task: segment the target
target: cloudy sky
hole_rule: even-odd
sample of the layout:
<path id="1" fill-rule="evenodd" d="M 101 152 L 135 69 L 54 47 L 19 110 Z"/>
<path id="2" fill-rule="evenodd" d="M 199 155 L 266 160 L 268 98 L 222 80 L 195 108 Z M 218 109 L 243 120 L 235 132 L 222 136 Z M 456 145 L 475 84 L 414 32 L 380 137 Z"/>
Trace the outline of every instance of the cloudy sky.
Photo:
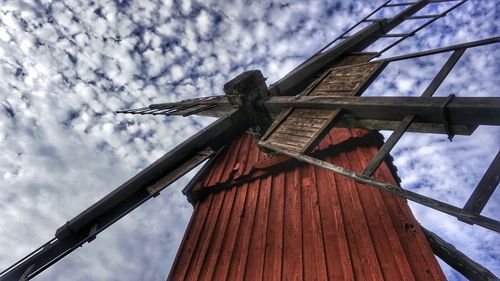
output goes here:
<path id="1" fill-rule="evenodd" d="M 117 115 L 114 110 L 201 96 L 220 95 L 224 83 L 245 70 L 260 69 L 271 84 L 384 1 L 321 1 L 305 2 L 283 1 L 268 2 L 246 1 L 194 1 L 64 0 L 0 0 L 0 250 L 0 269 L 5 268 L 53 237 L 57 228 L 213 120 L 199 117 L 172 117 Z M 90 244 L 86 244 L 40 275 L 34 280 L 165 280 L 193 208 L 180 192 L 189 179 L 188 175 L 111 227 Z M 500 147 L 500 129 L 481 126 L 471 137 L 457 137 L 450 143 L 444 135 L 406 134 L 393 152 L 404 187 L 459 206 L 463 205 Z M 496 0 L 470 0 L 445 18 L 439 20 L 384 55 L 388 56 L 471 41 L 500 35 L 500 7 Z M 412 204 L 413 211 L 421 223 L 455 245 L 460 250 L 500 275 L 500 237 L 491 231 L 461 223 L 452 217 Z M 498 96 L 497 86 L 500 82 L 499 49 L 497 44 L 468 50 L 436 95 L 443 96 L 453 93 L 459 96 Z M 419 95 L 450 54 L 443 54 L 391 64 L 367 91 L 366 95 Z M 484 215 L 499 219 L 500 196 L 496 193 L 483 211 Z M 459 274 L 444 265 L 446 274 L 450 280 L 463 280 Z M 446 4 L 436 4 L 419 14 L 433 13 L 445 8 Z M 395 30 L 395 34 L 412 28 L 419 22 L 414 21 Z M 385 41 L 368 48 L 376 51 Z"/>

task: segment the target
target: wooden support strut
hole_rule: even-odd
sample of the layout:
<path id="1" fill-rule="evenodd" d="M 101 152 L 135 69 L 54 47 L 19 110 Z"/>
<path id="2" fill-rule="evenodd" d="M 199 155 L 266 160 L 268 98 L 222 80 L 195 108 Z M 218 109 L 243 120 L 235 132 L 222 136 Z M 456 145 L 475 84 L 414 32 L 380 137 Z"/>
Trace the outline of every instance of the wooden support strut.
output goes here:
<path id="1" fill-rule="evenodd" d="M 500 222 L 490 218 L 477 214 L 472 213 L 457 207 L 441 201 L 427 197 L 411 191 L 403 189 L 398 186 L 382 182 L 370 177 L 364 175 L 335 165 L 306 155 L 290 151 L 276 147 L 268 143 L 261 141 L 259 145 L 277 152 L 283 154 L 293 157 L 297 159 L 351 178 L 361 183 L 370 185 L 376 188 L 392 193 L 396 195 L 423 205 L 456 217 L 462 219 L 474 222 L 476 224 L 483 227 L 500 233 Z"/>
<path id="2" fill-rule="evenodd" d="M 466 203 L 463 209 L 473 213 L 480 214 L 483 209 L 496 188 L 500 181 L 500 150 L 496 155 L 493 161 L 482 178 L 472 194 Z"/>
<path id="3" fill-rule="evenodd" d="M 483 266 L 468 257 L 458 250 L 452 245 L 431 231 L 421 226 L 421 228 L 427 239 L 434 253 L 435 254 L 454 269 L 470 280 L 477 281 L 487 281 L 500 280 L 493 273 Z"/>
<path id="4" fill-rule="evenodd" d="M 402 136 L 407 130 L 416 117 L 415 115 L 411 114 L 406 116 L 395 131 L 391 135 L 378 152 L 377 154 L 370 162 L 363 172 L 364 175 L 371 176 L 386 157 Z M 428 86 L 421 96 L 424 97 L 431 97 L 442 83 L 465 51 L 465 49 L 457 49 L 452 54 Z M 449 125 L 444 127 L 450 137 L 451 134 L 451 130 Z"/>

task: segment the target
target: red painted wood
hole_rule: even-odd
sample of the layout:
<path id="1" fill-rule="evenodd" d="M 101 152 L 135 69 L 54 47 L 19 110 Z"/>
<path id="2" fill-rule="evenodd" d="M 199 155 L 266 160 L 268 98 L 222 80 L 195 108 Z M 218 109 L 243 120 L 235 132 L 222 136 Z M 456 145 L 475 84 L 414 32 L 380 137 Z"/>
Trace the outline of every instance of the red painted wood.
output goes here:
<path id="1" fill-rule="evenodd" d="M 201 187 L 210 194 L 197 203 L 190 223 L 169 276 L 169 280 L 384 280 L 446 280 L 426 240 L 405 200 L 358 183 L 350 179 L 317 167 L 302 165 L 267 173 L 262 177 L 248 177 L 247 181 L 235 184 L 228 189 L 213 193 L 208 187 L 218 183 L 227 182 L 236 176 L 249 174 L 252 169 L 262 172 L 267 166 L 263 164 L 276 162 L 258 150 L 251 136 L 245 135 L 233 141 L 220 155 L 200 182 Z M 317 147 L 322 149 L 353 137 L 366 139 L 364 145 L 324 158 L 328 162 L 361 172 L 376 153 L 381 140 L 364 130 L 335 128 Z M 374 173 L 375 178 L 392 183 L 396 182 L 388 166 L 383 163 Z"/>
<path id="2" fill-rule="evenodd" d="M 286 172 L 285 202 L 284 209 L 284 238 L 283 261 L 282 272 L 283 280 L 303 280 L 302 232 L 301 191 L 300 171 L 295 169 L 290 172 Z"/>
<path id="3" fill-rule="evenodd" d="M 260 179 L 249 184 L 243 213 L 240 218 L 241 221 L 239 226 L 235 248 L 232 254 L 228 274 L 226 280 L 243 280 L 248 254 L 249 247 L 256 209 L 259 191 Z"/>
<path id="4" fill-rule="evenodd" d="M 231 211 L 231 215 L 228 222 L 226 231 L 224 235 L 224 239 L 217 262 L 215 266 L 215 270 L 214 275 L 212 280 L 225 280 L 229 270 L 229 265 L 231 261 L 232 254 L 234 250 L 237 237 L 238 231 L 243 213 L 247 194 L 248 184 L 244 184 L 243 186 L 238 188 L 233 188 L 236 192 L 233 209 Z"/>
<path id="5" fill-rule="evenodd" d="M 284 220 L 285 188 L 285 175 L 283 173 L 273 178 L 270 203 L 268 221 L 268 225 L 273 227 L 267 227 L 266 244 L 264 263 L 264 271 L 263 280 L 281 280 L 283 244 L 284 240 L 283 233 Z"/>

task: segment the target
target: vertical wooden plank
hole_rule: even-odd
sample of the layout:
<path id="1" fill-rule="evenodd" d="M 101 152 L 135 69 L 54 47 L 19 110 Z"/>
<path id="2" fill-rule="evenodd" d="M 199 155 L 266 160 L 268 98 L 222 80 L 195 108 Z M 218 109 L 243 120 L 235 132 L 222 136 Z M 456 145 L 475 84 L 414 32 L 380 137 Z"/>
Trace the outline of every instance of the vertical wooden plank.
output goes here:
<path id="1" fill-rule="evenodd" d="M 285 172 L 282 172 L 273 177 L 269 212 L 268 227 L 267 231 L 263 280 L 281 280 L 283 252 L 283 238 L 285 195 Z"/>
<path id="2" fill-rule="evenodd" d="M 432 252 L 430 246 L 420 228 L 405 199 L 393 195 L 387 192 L 380 192 L 383 200 L 389 212 L 393 226 L 396 230 L 402 247 L 406 255 L 410 267 L 416 280 L 446 280 L 444 274 Z M 374 173 L 375 178 L 388 183 L 397 184 L 390 171 L 386 163 L 382 162 L 378 169 Z M 376 148 L 372 148 L 372 154 L 376 153 Z M 371 140 L 376 141 L 373 135 Z"/>
<path id="3" fill-rule="evenodd" d="M 304 259 L 304 280 L 327 280 L 327 274 L 323 243 L 323 237 L 316 186 L 316 180 L 314 172 L 314 167 L 311 165 L 305 165 L 300 168 L 301 172 L 302 194 L 302 215 L 303 237 L 303 243 L 302 243 Z"/>
<path id="4" fill-rule="evenodd" d="M 244 143 L 244 139 L 241 137 L 231 142 L 235 144 L 232 148 L 232 149 L 228 151 L 229 156 L 227 161 L 225 165 L 224 166 L 224 171 L 221 176 L 221 179 L 217 182 L 224 182 L 229 180 L 231 174 L 237 163 L 237 158 L 240 153 L 241 148 Z"/>
<path id="5" fill-rule="evenodd" d="M 271 176 L 269 176 L 260 180 L 259 193 L 255 218 L 252 231 L 245 272 L 245 279 L 250 280 L 262 280 L 265 252 L 266 235 L 267 231 L 269 210 L 270 197 L 272 184 L 272 180 Z"/>
<path id="6" fill-rule="evenodd" d="M 241 220 L 237 235 L 235 247 L 232 254 L 227 277 L 227 280 L 243 280 L 244 276 L 248 253 L 252 230 L 255 217 L 258 196 L 259 190 L 260 180 L 257 180 L 249 183 L 245 205 L 241 216 Z"/>
<path id="7" fill-rule="evenodd" d="M 320 211 L 323 230 L 323 237 L 328 274 L 328 280 L 354 280 L 354 277 L 348 242 L 344 227 L 345 223 L 342 216 L 342 210 L 338 195 L 338 188 L 336 185 L 333 173 L 315 166 L 315 172 L 316 176 Z M 330 133 L 325 139 L 330 143 L 334 143 L 334 134 Z"/>
<path id="8" fill-rule="evenodd" d="M 216 265 L 215 271 L 212 280 L 226 280 L 233 251 L 234 251 L 235 245 L 237 238 L 238 231 L 241 221 L 246 200 L 247 192 L 248 188 L 248 184 L 244 183 L 242 186 L 238 186 L 233 188 L 236 192 L 233 209 L 232 208 L 230 218 L 226 228 L 226 232 L 224 235 L 224 239 Z"/>
<path id="9" fill-rule="evenodd" d="M 209 243 L 208 250 L 202 265 L 200 275 L 197 279 L 204 280 L 209 280 L 212 278 L 215 268 L 218 266 L 217 261 L 220 254 L 223 242 L 225 238 L 226 229 L 229 221 L 229 217 L 232 211 L 236 188 L 233 188 L 229 190 L 223 191 L 225 194 L 220 213 L 218 217 L 212 237 Z"/>
<path id="10" fill-rule="evenodd" d="M 396 231 L 392 225 L 389 214 L 381 197 L 380 191 L 368 186 L 357 183 L 360 196 L 365 212 L 379 262 L 381 266 L 382 272 L 386 280 L 415 280 L 404 251 L 397 235 Z M 360 170 L 370 161 L 367 157 L 371 157 L 374 146 L 370 147 L 366 147 L 360 146 L 353 151 L 350 161 L 352 169 L 356 171 Z"/>
<path id="11" fill-rule="evenodd" d="M 179 248 L 177 256 L 172 267 L 171 271 L 167 280 L 182 280 L 185 276 L 194 252 L 197 245 L 198 239 L 206 221 L 205 219 L 210 208 L 212 199 L 212 196 L 210 196 L 203 201 L 197 203 L 195 210 L 192 215 L 192 221 L 186 230 L 185 234 L 183 239 L 185 239 Z"/>
<path id="12" fill-rule="evenodd" d="M 336 182 L 339 187 L 339 193 L 342 194 L 345 205 L 348 209 L 344 211 L 345 216 L 344 217 L 349 234 L 348 237 L 352 236 L 353 239 L 357 248 L 357 254 L 361 255 L 360 257 L 362 274 L 368 279 L 379 280 L 383 280 L 383 276 L 379 265 L 377 257 L 368 227 L 362 204 L 360 200 L 357 187 L 354 181 L 344 176 L 339 175 L 335 175 Z M 350 169 L 349 157 L 352 157 L 349 152 L 340 154 L 340 166 Z M 356 280 L 360 279 L 356 273 L 355 274 Z"/>
<path id="13" fill-rule="evenodd" d="M 195 254 L 189 266 L 187 273 L 186 280 L 197 280 L 201 270 L 203 262 L 209 246 L 212 235 L 216 227 L 217 222 L 223 201 L 225 196 L 225 192 L 221 192 L 210 196 L 213 196 L 213 201 L 206 219 L 206 223 L 199 237 L 199 242 L 194 252 Z"/>
<path id="14" fill-rule="evenodd" d="M 286 172 L 285 205 L 284 234 L 285 240 L 284 238 L 283 261 L 283 280 L 289 280 L 298 281 L 303 280 L 303 266 L 302 243 L 302 222 L 301 207 L 300 172 L 297 167 L 293 170 Z"/>

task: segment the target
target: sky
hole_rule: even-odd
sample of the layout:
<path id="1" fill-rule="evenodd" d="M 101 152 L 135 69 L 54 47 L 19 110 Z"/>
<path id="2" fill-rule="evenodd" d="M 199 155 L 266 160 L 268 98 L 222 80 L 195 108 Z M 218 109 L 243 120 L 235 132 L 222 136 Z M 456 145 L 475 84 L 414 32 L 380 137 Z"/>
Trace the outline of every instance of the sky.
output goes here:
<path id="1" fill-rule="evenodd" d="M 0 250 L 0 270 L 7 267 L 53 237 L 56 229 L 187 138 L 215 120 L 203 117 L 171 117 L 124 115 L 114 113 L 119 109 L 143 107 L 155 103 L 222 94 L 223 84 L 245 70 L 261 69 L 269 84 L 277 80 L 384 1 L 379 0 L 359 1 L 206 1 L 0 0 Z M 38 276 L 33 280 L 165 280 L 193 209 L 180 192 L 195 171 L 187 175 L 99 235 L 92 243 L 86 244 Z M 456 136 L 450 143 L 445 135 L 406 133 L 392 152 L 403 187 L 462 207 L 500 147 L 500 129 L 481 125 L 471 137 Z M 500 7 L 496 0 L 470 0 L 457 9 L 383 55 L 385 57 L 482 39 L 500 34 Z M 470 257 L 500 276 L 500 237 L 494 232 L 460 222 L 450 216 L 410 203 L 411 208 L 421 224 L 440 235 Z M 448 78 L 438 90 L 435 96 L 499 96 L 496 86 L 500 83 L 499 49 L 497 44 L 467 50 Z M 367 96 L 419 95 L 448 57 L 448 53 L 390 64 L 366 91 Z M 495 192 L 482 214 L 499 220 L 500 196 Z M 460 275 L 441 262 L 449 280 L 466 280 Z M 435 13 L 447 7 L 437 3 L 418 14 Z M 416 26 L 416 20 L 397 28 L 394 33 L 404 32 Z M 367 50 L 378 50 L 387 40 L 382 40 Z M 389 16 L 398 10 L 392 10 L 374 16 Z"/>

